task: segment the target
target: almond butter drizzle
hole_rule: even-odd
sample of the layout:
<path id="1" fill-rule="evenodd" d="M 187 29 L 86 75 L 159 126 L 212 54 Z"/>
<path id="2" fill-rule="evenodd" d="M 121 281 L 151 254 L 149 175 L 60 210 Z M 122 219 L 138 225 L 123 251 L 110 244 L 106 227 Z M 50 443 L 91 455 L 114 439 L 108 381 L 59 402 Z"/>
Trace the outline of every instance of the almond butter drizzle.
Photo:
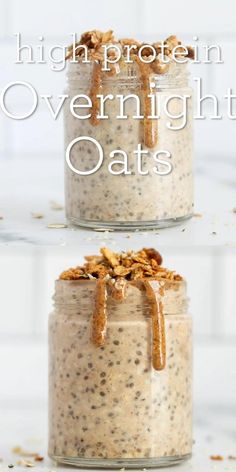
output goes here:
<path id="1" fill-rule="evenodd" d="M 163 307 L 160 298 L 163 295 L 161 287 L 159 287 L 158 293 L 155 292 L 150 282 L 146 280 L 143 282 L 145 289 L 146 295 L 149 302 L 151 319 L 152 319 L 152 360 L 154 369 L 159 371 L 164 369 L 166 364 L 166 352 L 165 329 L 165 322 L 163 312 Z"/>
<path id="2" fill-rule="evenodd" d="M 113 299 L 120 301 L 124 300 L 126 295 L 127 282 L 123 277 L 116 279 L 114 284 L 110 284 L 111 290 L 111 295 Z"/>
<path id="3" fill-rule="evenodd" d="M 89 95 L 92 102 L 92 107 L 90 120 L 91 124 L 95 126 L 99 124 L 98 114 L 99 110 L 99 101 L 97 96 L 99 92 L 99 90 L 101 86 L 101 76 L 102 74 L 101 69 L 102 65 L 100 63 L 94 62 L 92 74 L 91 85 L 90 91 Z"/>
<path id="4" fill-rule="evenodd" d="M 98 347 L 100 347 L 104 345 L 106 337 L 107 325 L 107 307 L 106 309 L 107 301 L 107 294 L 106 281 L 102 279 L 98 279 L 96 283 L 95 300 L 95 304 L 92 321 L 92 340 L 94 344 Z"/>
<path id="5" fill-rule="evenodd" d="M 150 83 L 151 67 L 147 64 L 143 63 L 137 56 L 134 56 L 136 62 L 139 70 L 141 83 L 141 89 L 143 94 L 144 112 L 143 127 L 144 125 L 144 144 L 149 148 L 154 148 L 158 141 L 157 122 L 156 120 L 152 120 L 148 118 L 151 114 L 151 101 L 150 96 L 152 92 Z"/>
<path id="6" fill-rule="evenodd" d="M 160 286 L 157 295 L 153 288 L 150 281 L 146 280 L 140 284 L 140 281 L 134 281 L 131 283 L 139 288 L 143 286 L 150 306 L 150 314 L 152 322 L 152 364 L 154 369 L 158 371 L 163 370 L 166 364 L 166 353 L 165 330 L 165 325 L 161 299 L 160 298 L 163 294 L 163 290 Z M 92 321 L 92 340 L 95 345 L 99 347 L 103 346 L 105 344 L 107 325 L 107 309 L 106 304 L 107 296 L 106 281 L 99 279 L 96 286 L 95 301 L 95 306 Z M 120 284 L 114 284 L 111 289 L 111 296 L 115 299 L 121 301 L 125 299 L 125 291 L 127 283 L 128 282 L 119 280 Z"/>

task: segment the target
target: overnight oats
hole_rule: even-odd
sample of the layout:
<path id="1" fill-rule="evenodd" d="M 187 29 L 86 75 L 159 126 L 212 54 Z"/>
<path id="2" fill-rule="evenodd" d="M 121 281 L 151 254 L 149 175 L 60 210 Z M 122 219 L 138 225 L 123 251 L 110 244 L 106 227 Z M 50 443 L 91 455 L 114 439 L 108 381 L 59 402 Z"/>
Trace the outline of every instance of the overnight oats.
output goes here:
<path id="1" fill-rule="evenodd" d="M 49 456 L 57 461 L 79 466 L 102 467 L 151 467 L 174 464 L 190 457 L 192 448 L 192 344 L 191 321 L 187 311 L 186 282 L 177 274 L 162 267 L 160 254 L 152 249 L 116 254 L 103 247 L 100 256 L 87 256 L 85 265 L 63 272 L 57 281 L 54 295 L 55 307 L 49 322 Z"/>
<path id="2" fill-rule="evenodd" d="M 192 92 L 188 84 L 188 64 L 178 63 L 172 59 L 173 48 L 179 48 L 179 54 L 187 53 L 186 61 L 194 57 L 192 48 L 183 46 L 174 35 L 163 41 L 165 55 L 161 56 L 159 42 L 146 47 L 134 40 L 115 40 L 112 32 L 104 33 L 94 31 L 82 35 L 72 60 L 73 52 L 71 47 L 68 52 L 68 66 L 67 70 L 68 88 L 66 92 L 68 98 L 64 107 L 65 151 L 66 156 L 65 173 L 65 189 L 66 213 L 68 220 L 74 224 L 95 228 L 100 227 L 119 229 L 129 229 L 171 226 L 191 217 L 193 212 L 192 111 Z M 116 46 L 115 54 L 120 50 L 120 60 L 114 64 L 109 64 L 110 71 L 103 71 L 102 49 L 106 44 Z M 136 50 L 132 50 L 129 64 L 125 55 L 126 47 L 131 44 L 136 44 Z M 82 46 L 86 46 L 88 53 L 88 62 L 83 62 L 84 56 Z M 151 64 L 141 60 L 148 61 L 154 50 L 157 58 Z"/>

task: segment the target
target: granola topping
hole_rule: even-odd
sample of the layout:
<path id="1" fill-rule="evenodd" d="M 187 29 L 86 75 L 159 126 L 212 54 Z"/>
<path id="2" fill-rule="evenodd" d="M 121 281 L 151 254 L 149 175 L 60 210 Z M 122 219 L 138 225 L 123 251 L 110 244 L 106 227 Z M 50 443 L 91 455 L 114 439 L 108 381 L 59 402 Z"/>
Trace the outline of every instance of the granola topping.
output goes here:
<path id="1" fill-rule="evenodd" d="M 104 50 L 108 56 L 112 58 L 118 57 L 118 49 L 120 52 L 120 60 L 125 60 L 129 53 L 131 60 L 139 53 L 142 57 L 147 58 L 154 55 L 154 51 L 158 57 L 164 50 L 165 56 L 169 57 L 173 56 L 174 52 L 178 52 L 178 56 L 188 57 L 190 59 L 194 59 L 194 50 L 192 46 L 183 46 L 180 40 L 174 35 L 169 36 L 163 43 L 160 40 L 151 44 L 141 43 L 135 39 L 129 38 L 116 39 L 112 30 L 106 32 L 102 32 L 98 30 L 92 30 L 82 34 L 80 40 L 68 47 L 66 58 L 68 60 L 74 58 L 81 61 L 87 53 L 88 58 L 93 61 L 97 61 L 101 63 L 104 59 Z M 104 45 L 110 45 L 109 49 L 104 49 Z M 157 62 L 160 60 L 155 57 L 153 62 Z M 113 44 L 115 48 L 111 48 Z"/>
<path id="2" fill-rule="evenodd" d="M 120 301 L 125 300 L 127 283 L 135 284 L 140 290 L 144 290 L 149 304 L 150 311 L 150 315 L 152 322 L 152 351 L 153 367 L 157 370 L 164 370 L 166 361 L 165 326 L 162 302 L 162 298 L 164 294 L 164 284 L 160 281 L 181 281 L 182 277 L 174 272 L 162 267 L 162 258 L 159 252 L 152 248 L 145 248 L 137 252 L 129 251 L 126 253 L 115 253 L 105 247 L 101 249 L 101 256 L 87 256 L 85 265 L 64 271 L 60 276 L 61 280 L 97 279 L 94 310 L 92 320 L 92 342 L 99 347 L 104 345 L 106 339 L 107 323 L 107 312 L 106 307 L 108 289 L 110 297 Z"/>
<path id="3" fill-rule="evenodd" d="M 107 248 L 100 248 L 101 255 L 88 256 L 84 257 L 86 261 L 84 265 L 69 269 L 65 271 L 60 275 L 60 279 L 67 280 L 90 279 L 116 279 L 122 277 L 128 281 L 132 281 L 149 277 L 158 280 L 162 280 L 179 281 L 183 280 L 181 276 L 175 272 L 162 267 L 162 258 L 159 252 L 152 248 L 144 248 L 137 252 L 131 250 L 126 252 L 116 253 Z"/>

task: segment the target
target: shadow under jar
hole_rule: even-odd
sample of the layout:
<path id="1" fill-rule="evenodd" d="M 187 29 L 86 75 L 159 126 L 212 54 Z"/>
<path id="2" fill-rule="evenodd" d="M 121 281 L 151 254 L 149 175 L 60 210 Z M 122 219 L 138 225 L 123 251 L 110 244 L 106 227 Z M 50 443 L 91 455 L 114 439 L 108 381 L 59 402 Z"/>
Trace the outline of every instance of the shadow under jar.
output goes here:
<path id="1" fill-rule="evenodd" d="M 71 167 L 65 162 L 65 188 L 66 214 L 69 221 L 74 224 L 93 228 L 130 229 L 164 227 L 175 225 L 192 216 L 193 208 L 192 125 L 192 91 L 188 85 L 187 64 L 172 63 L 167 74 L 148 77 L 141 75 L 136 65 L 123 67 L 118 74 L 112 77 L 101 75 L 99 82 L 94 80 L 94 64 L 79 64 L 70 63 L 68 71 L 68 91 L 69 99 L 65 104 L 64 120 L 65 138 L 65 150 L 69 147 L 71 142 L 81 136 L 93 138 L 103 147 L 103 162 L 99 170 L 89 175 L 78 175 L 73 169 L 86 172 L 94 169 L 98 163 L 99 153 L 97 146 L 94 142 L 84 140 L 73 144 L 70 153 Z M 69 102 L 78 94 L 84 94 L 93 98 L 93 103 L 96 109 L 96 94 L 113 95 L 114 99 L 106 101 L 105 110 L 108 119 L 97 119 L 93 112 L 92 118 L 80 119 L 72 114 Z M 160 115 L 160 119 L 133 119 L 137 112 L 137 103 L 135 98 L 130 98 L 125 102 L 124 113 L 128 119 L 118 119 L 120 112 L 120 101 L 116 95 L 126 96 L 133 94 L 139 98 L 141 106 L 141 115 L 150 116 L 150 102 L 155 104 L 155 113 Z M 108 168 L 112 161 L 117 160 L 124 162 L 123 154 L 117 154 L 112 159 L 110 153 L 115 150 L 123 150 L 128 158 L 127 174 L 113 175 Z M 153 169 L 163 172 L 168 170 L 166 164 L 156 162 L 154 154 L 163 150 L 169 152 L 171 157 L 160 154 L 159 157 L 172 165 L 172 171 L 167 175 L 158 175 Z M 168 126 L 177 127 L 182 126 L 183 100 L 172 95 L 182 96 L 187 95 L 186 125 L 180 130 L 169 129 Z M 139 169 L 137 155 L 133 152 L 138 149 L 139 143 L 146 154 L 142 154 Z M 117 173 L 124 170 L 124 165 L 113 162 L 112 171 Z M 180 115 L 178 119 L 168 117 L 164 106 L 169 98 L 168 111 L 173 117 Z M 86 108 L 76 111 L 81 117 L 92 111 Z M 147 98 L 149 94 L 152 98 Z"/>
<path id="2" fill-rule="evenodd" d="M 118 468 L 125 467 L 129 468 L 165 466 L 180 462 L 190 457 L 192 448 L 192 337 L 191 320 L 187 312 L 186 285 L 184 281 L 176 282 L 152 280 L 143 284 L 150 287 L 149 292 L 141 286 L 127 282 L 126 297 L 121 301 L 115 300 L 111 292 L 107 292 L 107 335 L 103 346 L 97 348 L 91 337 L 93 318 L 93 309 L 96 298 L 97 285 L 95 281 L 81 280 L 77 281 L 59 280 L 56 284 L 54 312 L 50 315 L 49 330 L 49 456 L 57 461 L 83 467 Z M 156 301 L 161 311 L 164 323 L 159 325 L 159 333 L 155 332 L 155 320 L 150 316 Z M 154 343 L 161 330 L 162 350 L 161 366 L 158 371 L 157 352 Z M 160 300 L 160 286 L 163 294 Z"/>

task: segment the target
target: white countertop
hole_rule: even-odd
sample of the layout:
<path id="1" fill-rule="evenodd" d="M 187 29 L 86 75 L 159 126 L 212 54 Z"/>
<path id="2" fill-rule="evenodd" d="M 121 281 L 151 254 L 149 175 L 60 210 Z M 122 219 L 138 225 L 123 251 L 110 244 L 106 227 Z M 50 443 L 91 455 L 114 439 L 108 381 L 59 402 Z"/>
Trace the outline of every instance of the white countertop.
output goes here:
<path id="1" fill-rule="evenodd" d="M 236 456 L 235 407 L 225 406 L 220 405 L 215 407 L 211 407 L 207 406 L 199 406 L 195 408 L 196 418 L 194 429 L 194 447 L 192 459 L 176 467 L 177 472 L 208 472 L 215 471 L 236 471 L 236 460 L 229 460 L 227 456 L 231 455 Z M 1 436 L 0 455 L 2 459 L 0 466 L 0 472 L 9 472 L 8 464 L 16 464 L 19 457 L 11 452 L 12 448 L 19 446 L 30 451 L 37 452 L 43 456 L 44 460 L 34 467 L 35 472 L 54 472 L 57 468 L 59 472 L 67 471 L 71 468 L 56 465 L 46 457 L 47 429 L 47 416 L 46 405 L 31 406 L 25 404 L 18 408 L 6 408 L 0 410 L 1 422 Z M 210 459 L 210 455 L 222 455 L 225 460 L 219 461 L 214 461 Z M 14 470 L 18 472 L 29 470 L 27 467 L 15 465 Z M 165 468 L 166 472 L 176 470 L 172 467 L 170 468 Z"/>
<path id="2" fill-rule="evenodd" d="M 197 166 L 195 184 L 195 209 L 196 215 L 191 220 L 173 228 L 159 230 L 132 232 L 98 232 L 68 227 L 59 229 L 48 228 L 48 224 L 61 223 L 66 223 L 63 210 L 57 211 L 50 208 L 50 204 L 52 200 L 63 205 L 64 196 L 63 179 L 63 159 L 49 158 L 44 157 L 41 159 L 37 158 L 13 159 L 7 158 L 0 161 L 0 225 L 0 245 L 55 245 L 59 246 L 72 245 L 79 245 L 86 249 L 91 250 L 101 244 L 116 245 L 121 248 L 127 245 L 127 238 L 134 249 L 143 246 L 147 238 L 157 245 L 192 246 L 192 245 L 231 246 L 236 246 L 236 213 L 232 211 L 236 206 L 236 165 L 233 160 L 224 158 L 223 166 L 220 159 L 202 159 Z M 36 219 L 32 217 L 32 213 L 42 213 L 43 219 Z"/>

